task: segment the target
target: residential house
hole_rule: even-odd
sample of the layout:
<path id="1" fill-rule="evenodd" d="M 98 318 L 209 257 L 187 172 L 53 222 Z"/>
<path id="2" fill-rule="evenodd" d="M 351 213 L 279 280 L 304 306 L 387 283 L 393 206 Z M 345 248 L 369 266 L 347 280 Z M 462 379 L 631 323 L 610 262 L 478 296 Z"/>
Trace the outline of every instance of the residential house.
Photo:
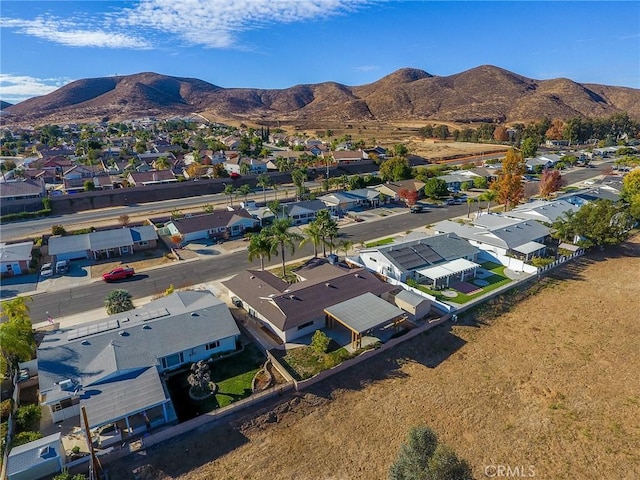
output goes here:
<path id="1" fill-rule="evenodd" d="M 152 171 L 140 172 L 132 172 L 128 174 L 127 179 L 128 183 L 135 186 L 142 186 L 158 184 L 175 183 L 178 181 L 174 173 L 170 170 L 150 170 Z"/>
<path id="2" fill-rule="evenodd" d="M 387 158 L 387 151 L 388 150 L 383 147 L 379 146 L 375 146 L 374 148 L 366 149 L 365 151 L 370 159 L 373 156 L 377 157 L 377 158 L 382 160 Z"/>
<path id="3" fill-rule="evenodd" d="M 307 201 L 294 202 L 280 205 L 282 207 L 284 216 L 290 219 L 293 225 L 300 225 L 308 223 L 315 220 L 318 211 L 327 210 L 327 206 L 320 200 L 311 200 Z"/>
<path id="4" fill-rule="evenodd" d="M 177 219 L 173 219 L 167 222 L 161 232 L 161 234 L 170 236 L 179 235 L 182 239 L 183 244 L 198 240 L 207 239 L 215 241 L 227 240 L 231 238 L 242 236 L 248 231 L 255 229 L 259 224 L 259 220 L 256 219 L 244 209 L 240 208 L 235 209 L 217 210 L 211 213 L 199 215 L 189 216 Z"/>
<path id="5" fill-rule="evenodd" d="M 29 273 L 29 267 L 32 257 L 31 253 L 33 248 L 33 241 L 28 241 L 12 244 L 8 244 L 4 242 L 0 242 L 0 276 L 5 277 L 9 277 Z"/>
<path id="6" fill-rule="evenodd" d="M 332 155 L 335 163 L 339 165 L 342 164 L 355 162 L 369 159 L 368 155 L 365 151 L 359 150 L 337 150 L 332 153 Z"/>
<path id="7" fill-rule="evenodd" d="M 80 235 L 56 236 L 49 237 L 48 246 L 49 255 L 55 260 L 94 259 L 108 258 L 126 255 L 131 255 L 137 251 L 156 247 L 158 237 L 155 228 L 151 226 L 132 227 L 98 231 Z"/>
<path id="8" fill-rule="evenodd" d="M 46 478 L 50 478 L 57 473 L 61 472 L 66 462 L 66 457 L 62 442 L 62 436 L 60 432 L 12 448 L 8 456 L 6 470 L 7 480 L 36 480 Z"/>
<path id="9" fill-rule="evenodd" d="M 553 200 L 551 201 L 537 200 L 535 201 L 520 205 L 507 213 L 506 216 L 527 220 L 535 220 L 548 225 L 553 223 L 564 214 L 570 212 L 576 212 L 579 208 L 565 200 Z"/>
<path id="10" fill-rule="evenodd" d="M 372 188 L 361 189 L 338 192 L 333 192 L 316 198 L 325 204 L 333 214 L 341 214 L 350 210 L 361 208 L 366 208 L 378 206 L 380 193 L 376 190 Z"/>
<path id="11" fill-rule="evenodd" d="M 392 200 L 396 201 L 400 200 L 400 192 L 404 190 L 417 192 L 419 197 L 424 195 L 425 182 L 414 179 L 390 182 L 372 187 L 381 194 L 384 195 Z"/>
<path id="12" fill-rule="evenodd" d="M 332 265 L 319 260 L 296 272 L 300 281 L 291 285 L 267 271 L 247 270 L 236 275 L 223 283 L 231 295 L 241 300 L 244 308 L 252 318 L 257 319 L 278 337 L 283 342 L 291 341 L 325 327 L 326 323 L 325 309 L 368 292 L 378 297 L 395 287 L 380 280 L 372 273 L 364 269 L 349 269 Z"/>
<path id="13" fill-rule="evenodd" d="M 543 256 L 546 249 L 545 243 L 550 233 L 549 228 L 534 220 L 524 220 L 516 218 L 510 218 L 499 214 L 491 213 L 480 216 L 471 224 L 463 224 L 449 220 L 442 221 L 435 224 L 433 228 L 438 233 L 454 233 L 480 249 L 503 256 L 509 255 L 523 258 L 527 260 L 535 256 Z"/>
<path id="14" fill-rule="evenodd" d="M 46 334 L 37 351 L 37 364 L 41 405 L 49 409 L 53 423 L 78 417 L 81 407 L 85 408 L 90 430 L 106 425 L 114 425 L 124 439 L 129 435 L 142 433 L 152 428 L 174 422 L 176 418 L 175 411 L 160 374 L 207 359 L 216 354 L 235 350 L 240 332 L 227 306 L 208 291 L 184 291 L 174 293 L 151 302 L 143 307 L 71 328 L 60 329 Z"/>
<path id="15" fill-rule="evenodd" d="M 450 191 L 458 191 L 462 189 L 462 185 L 466 183 L 473 183 L 474 179 L 481 176 L 477 174 L 470 170 L 455 171 L 457 172 L 439 176 L 437 178 L 445 182 L 447 187 Z"/>
<path id="16" fill-rule="evenodd" d="M 267 163 L 261 160 L 248 157 L 235 156 L 237 157 L 227 159 L 223 164 L 226 171 L 229 173 L 256 175 L 267 172 Z"/>
<path id="17" fill-rule="evenodd" d="M 409 279 L 424 281 L 427 277 L 436 287 L 444 284 L 448 285 L 451 280 L 462 281 L 465 277 L 474 276 L 476 268 L 480 266 L 476 262 L 479 249 L 455 234 L 441 234 L 433 236 L 414 235 L 405 241 L 383 246 L 361 249 L 354 261 L 369 270 L 404 283 Z M 437 271 L 425 271 L 433 267 L 438 267 Z M 438 273 L 435 277 L 428 275 Z"/>
<path id="18" fill-rule="evenodd" d="M 22 180 L 11 180 L 4 182 L 0 182 L 0 209 L 3 215 L 10 213 L 15 213 L 25 211 L 33 211 L 43 209 L 42 198 L 46 197 L 45 183 L 42 179 Z"/>
<path id="19" fill-rule="evenodd" d="M 274 213 L 266 206 L 257 206 L 254 200 L 245 202 L 241 202 L 241 208 L 245 209 L 254 219 L 258 220 L 261 227 L 273 223 L 276 217 Z"/>

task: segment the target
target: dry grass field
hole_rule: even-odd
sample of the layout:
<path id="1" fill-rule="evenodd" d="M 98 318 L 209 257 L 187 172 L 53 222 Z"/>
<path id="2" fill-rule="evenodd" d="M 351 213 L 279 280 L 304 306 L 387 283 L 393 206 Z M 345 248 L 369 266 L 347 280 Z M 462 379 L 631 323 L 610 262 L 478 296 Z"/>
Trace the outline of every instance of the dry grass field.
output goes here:
<path id="1" fill-rule="evenodd" d="M 536 479 L 640 479 L 640 315 L 638 295 L 640 288 L 640 236 L 623 247 L 596 252 L 554 273 L 531 288 L 515 306 L 498 315 L 479 312 L 454 326 L 444 325 L 397 348 L 388 355 L 352 369 L 287 402 L 219 426 L 174 440 L 169 444 L 110 465 L 111 478 L 131 478 L 148 479 L 312 479 L 383 479 L 410 426 L 425 423 L 471 465 L 476 478 L 487 478 L 484 469 L 499 465 L 522 468 Z"/>

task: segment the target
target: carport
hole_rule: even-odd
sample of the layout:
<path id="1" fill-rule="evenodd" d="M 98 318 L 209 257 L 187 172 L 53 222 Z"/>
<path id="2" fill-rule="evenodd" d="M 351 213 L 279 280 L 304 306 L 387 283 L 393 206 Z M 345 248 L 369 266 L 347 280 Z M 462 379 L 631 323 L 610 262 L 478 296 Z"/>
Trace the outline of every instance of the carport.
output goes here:
<path id="1" fill-rule="evenodd" d="M 394 328 L 397 329 L 397 325 L 405 319 L 405 312 L 393 305 L 371 293 L 367 293 L 324 309 L 326 319 L 327 327 L 331 328 L 336 321 L 351 331 L 351 347 L 355 349 L 362 347 L 362 334 L 371 331 L 378 327 L 392 323 Z"/>

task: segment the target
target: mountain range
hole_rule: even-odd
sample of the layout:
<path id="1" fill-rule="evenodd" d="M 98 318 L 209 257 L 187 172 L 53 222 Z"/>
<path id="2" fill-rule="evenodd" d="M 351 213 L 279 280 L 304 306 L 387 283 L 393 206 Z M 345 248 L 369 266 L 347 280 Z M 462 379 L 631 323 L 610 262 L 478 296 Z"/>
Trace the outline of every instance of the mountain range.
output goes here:
<path id="1" fill-rule="evenodd" d="M 554 119 L 606 117 L 616 113 L 625 112 L 635 119 L 640 119 L 640 89 L 592 84 L 581 84 L 565 78 L 542 80 L 531 79 L 494 66 L 485 65 L 449 76 L 434 76 L 420 69 L 403 68 L 368 85 L 349 86 L 334 82 L 299 85 L 283 89 L 223 88 L 198 79 L 167 76 L 149 72 L 130 75 L 83 79 L 72 82 L 46 95 L 29 99 L 3 109 L 3 124 L 28 123 L 36 124 L 91 121 L 107 118 L 112 121 L 148 116 L 165 117 L 198 113 L 212 120 L 308 125 L 337 122 L 445 121 L 466 123 L 499 121 L 508 123 L 525 122 L 546 118 Z"/>

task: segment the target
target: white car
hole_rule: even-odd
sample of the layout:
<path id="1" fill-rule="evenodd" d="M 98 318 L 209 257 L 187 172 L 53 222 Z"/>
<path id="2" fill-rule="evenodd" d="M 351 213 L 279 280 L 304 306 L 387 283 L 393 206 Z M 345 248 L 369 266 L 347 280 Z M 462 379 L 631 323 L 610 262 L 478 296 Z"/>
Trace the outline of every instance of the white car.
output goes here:
<path id="1" fill-rule="evenodd" d="M 47 278 L 47 277 L 51 277 L 54 273 L 53 268 L 51 263 L 47 263 L 42 266 L 40 273 L 41 276 Z"/>

